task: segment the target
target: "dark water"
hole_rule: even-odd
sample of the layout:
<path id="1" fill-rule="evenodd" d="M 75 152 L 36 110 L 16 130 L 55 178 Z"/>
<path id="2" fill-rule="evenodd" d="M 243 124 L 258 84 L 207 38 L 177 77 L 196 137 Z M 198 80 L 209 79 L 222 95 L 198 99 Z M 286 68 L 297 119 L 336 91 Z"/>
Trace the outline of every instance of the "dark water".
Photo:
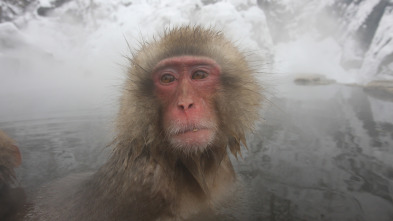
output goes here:
<path id="1" fill-rule="evenodd" d="M 103 164 L 110 150 L 106 148 L 112 139 L 112 120 L 109 116 L 87 115 L 58 118 L 41 118 L 33 120 L 27 120 L 16 122 L 0 122 L 1 128 L 16 140 L 21 152 L 23 162 L 21 167 L 17 169 L 17 175 L 22 186 L 24 186 L 28 193 L 34 193 L 42 184 L 57 178 L 63 177 L 69 173 L 87 171 L 94 169 Z"/>
<path id="2" fill-rule="evenodd" d="M 245 152 L 245 159 L 236 166 L 249 189 L 247 199 L 252 211 L 259 211 L 245 218 L 247 220 L 382 220 L 393 220 L 393 103 L 377 100 L 367 95 L 361 87 L 337 85 L 321 86 L 297 86 L 291 85 L 285 96 L 271 100 L 274 105 L 265 112 L 265 121 L 256 132 L 250 143 L 250 151 Z"/>
<path id="3" fill-rule="evenodd" d="M 233 161 L 244 189 L 244 195 L 237 209 L 233 211 L 233 218 L 240 220 L 333 220 L 379 220 L 393 220 L 393 103 L 376 99 L 366 94 L 361 87 L 338 85 L 334 84 L 326 86 L 302 86 L 290 85 L 276 97 L 270 99 L 270 107 L 263 111 L 264 120 L 248 139 L 249 151 L 243 150 L 243 159 Z M 111 142 L 113 113 L 89 115 L 80 113 L 73 116 L 8 122 L 0 122 L 0 127 L 17 141 L 23 156 L 23 165 L 17 172 L 22 185 L 31 194 L 43 183 L 73 172 L 95 169 L 104 162 L 109 151 L 105 146 Z"/>

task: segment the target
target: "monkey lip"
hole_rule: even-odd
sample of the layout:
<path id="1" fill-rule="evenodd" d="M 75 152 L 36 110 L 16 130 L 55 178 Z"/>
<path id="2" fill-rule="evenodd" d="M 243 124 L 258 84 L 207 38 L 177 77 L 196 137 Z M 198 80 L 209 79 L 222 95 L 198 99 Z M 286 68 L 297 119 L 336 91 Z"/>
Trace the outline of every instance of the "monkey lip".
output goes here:
<path id="1" fill-rule="evenodd" d="M 180 130 L 173 134 L 175 135 L 179 135 L 188 133 L 192 133 L 199 132 L 205 130 L 209 130 L 209 128 L 203 127 L 188 127 L 190 128 L 185 128 Z"/>
<path id="2" fill-rule="evenodd" d="M 170 138 L 172 144 L 177 147 L 193 147 L 202 148 L 208 146 L 212 141 L 215 133 L 214 129 L 206 127 L 188 127 L 190 128 L 185 128 L 181 130 L 177 131 L 177 133 L 173 133 Z"/>

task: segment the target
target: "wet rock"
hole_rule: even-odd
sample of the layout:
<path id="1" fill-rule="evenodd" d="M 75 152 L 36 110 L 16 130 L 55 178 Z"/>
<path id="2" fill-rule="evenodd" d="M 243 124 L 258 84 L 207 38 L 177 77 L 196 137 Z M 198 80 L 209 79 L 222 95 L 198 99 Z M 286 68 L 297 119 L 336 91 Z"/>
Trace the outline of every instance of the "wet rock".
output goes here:
<path id="1" fill-rule="evenodd" d="M 335 83 L 335 81 L 327 78 L 324 76 L 316 74 L 300 74 L 295 77 L 294 82 L 299 85 L 326 85 Z"/>
<path id="2" fill-rule="evenodd" d="M 49 14 L 56 8 L 52 7 L 39 7 L 37 10 L 37 14 L 41 16 L 49 16 Z"/>
<path id="3" fill-rule="evenodd" d="M 368 94 L 378 99 L 389 101 L 392 101 L 393 103 L 393 80 L 388 80 L 382 81 L 384 80 L 381 80 L 377 81 L 373 81 L 369 83 L 365 86 L 364 91 Z"/>

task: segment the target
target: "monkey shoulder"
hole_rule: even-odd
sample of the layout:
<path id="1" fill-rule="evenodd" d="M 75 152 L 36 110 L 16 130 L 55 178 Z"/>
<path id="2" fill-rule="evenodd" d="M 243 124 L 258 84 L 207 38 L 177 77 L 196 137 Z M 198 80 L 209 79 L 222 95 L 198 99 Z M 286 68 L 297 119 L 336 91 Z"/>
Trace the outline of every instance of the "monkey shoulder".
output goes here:
<path id="1" fill-rule="evenodd" d="M 239 182 L 235 182 L 231 187 L 227 189 L 228 193 L 217 201 L 213 201 L 210 205 L 210 207 L 206 208 L 184 220 L 191 221 L 197 221 L 201 220 L 208 221 L 238 221 L 247 220 L 242 213 L 244 212 L 245 199 L 243 197 L 244 192 L 243 187 L 244 189 L 243 183 Z"/>

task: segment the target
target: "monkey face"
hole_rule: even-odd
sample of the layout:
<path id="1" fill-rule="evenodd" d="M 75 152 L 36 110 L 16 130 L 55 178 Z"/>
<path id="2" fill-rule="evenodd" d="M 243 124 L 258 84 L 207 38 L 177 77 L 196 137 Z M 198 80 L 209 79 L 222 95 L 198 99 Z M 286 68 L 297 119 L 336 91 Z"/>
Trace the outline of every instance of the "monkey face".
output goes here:
<path id="1" fill-rule="evenodd" d="M 122 145 L 133 147 L 133 157 L 137 157 L 146 146 L 150 149 L 166 149 L 180 151 L 178 156 L 184 153 L 199 153 L 209 147 L 228 147 L 235 156 L 240 150 L 241 143 L 245 144 L 245 133 L 253 128 L 254 121 L 259 119 L 259 108 L 263 98 L 260 86 L 255 77 L 255 71 L 250 66 L 244 54 L 220 32 L 197 26 L 193 27 L 185 26 L 164 32 L 160 39 L 156 39 L 150 43 L 143 44 L 140 50 L 135 53 L 132 59 L 121 102 L 117 128 L 119 133 L 115 141 Z"/>
<path id="2" fill-rule="evenodd" d="M 206 57 L 190 56 L 180 56 L 165 59 L 159 62 L 154 69 L 153 74 L 153 79 L 155 87 L 155 93 L 163 107 L 163 127 L 167 138 L 172 147 L 179 150 L 187 152 L 195 152 L 202 151 L 207 147 L 213 143 L 217 130 L 217 118 L 213 103 L 213 96 L 219 88 L 220 76 L 221 68 L 214 60 Z"/>

